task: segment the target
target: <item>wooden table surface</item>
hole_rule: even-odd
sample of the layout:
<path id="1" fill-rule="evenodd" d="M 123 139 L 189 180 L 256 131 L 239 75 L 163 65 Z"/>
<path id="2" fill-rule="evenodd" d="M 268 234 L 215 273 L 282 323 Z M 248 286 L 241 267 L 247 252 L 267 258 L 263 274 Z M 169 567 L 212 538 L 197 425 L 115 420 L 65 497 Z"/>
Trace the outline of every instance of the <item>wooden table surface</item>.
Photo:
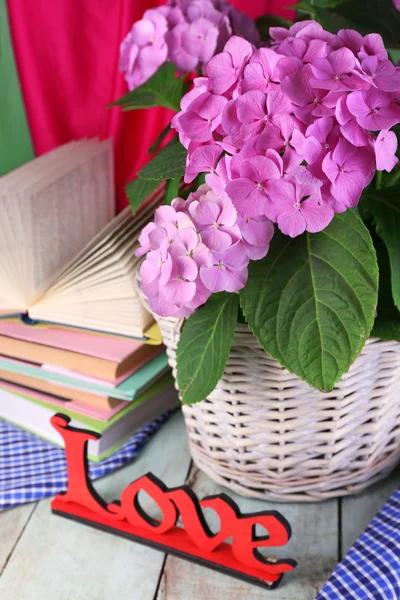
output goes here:
<path id="1" fill-rule="evenodd" d="M 50 500 L 45 500 L 0 513 L 0 600 L 257 600 L 270 598 L 274 600 L 313 600 L 339 560 L 400 483 L 400 473 L 398 471 L 387 480 L 354 497 L 312 504 L 280 504 L 245 499 L 229 492 L 243 511 L 252 512 L 259 510 L 278 509 L 291 523 L 293 534 L 289 544 L 274 555 L 295 558 L 299 564 L 294 572 L 286 575 L 280 587 L 272 591 L 264 590 L 183 560 L 53 515 L 49 509 Z M 95 487 L 107 501 L 115 500 L 126 485 L 147 471 L 151 471 L 171 487 L 187 482 L 201 498 L 224 490 L 195 468 L 190 459 L 182 416 L 178 413 L 154 436 L 134 463 L 96 482 Z M 149 497 L 141 500 L 144 507 L 157 513 Z M 212 514 L 206 516 L 212 527 Z"/>

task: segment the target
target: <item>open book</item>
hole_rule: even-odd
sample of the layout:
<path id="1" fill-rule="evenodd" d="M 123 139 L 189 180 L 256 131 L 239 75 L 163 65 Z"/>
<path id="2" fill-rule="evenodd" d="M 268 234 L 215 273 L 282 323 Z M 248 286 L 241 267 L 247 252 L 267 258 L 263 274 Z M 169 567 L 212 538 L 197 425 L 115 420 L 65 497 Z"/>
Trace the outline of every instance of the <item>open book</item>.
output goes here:
<path id="1" fill-rule="evenodd" d="M 32 319 L 130 336 L 142 337 L 153 321 L 152 317 L 143 307 L 139 300 L 135 284 L 135 275 L 139 260 L 134 255 L 141 229 L 151 217 L 162 196 L 158 193 L 135 218 L 129 207 L 113 219 L 115 208 L 111 141 L 84 140 L 69 143 L 26 164 L 0 179 L 0 315 L 6 316 L 24 313 Z"/>

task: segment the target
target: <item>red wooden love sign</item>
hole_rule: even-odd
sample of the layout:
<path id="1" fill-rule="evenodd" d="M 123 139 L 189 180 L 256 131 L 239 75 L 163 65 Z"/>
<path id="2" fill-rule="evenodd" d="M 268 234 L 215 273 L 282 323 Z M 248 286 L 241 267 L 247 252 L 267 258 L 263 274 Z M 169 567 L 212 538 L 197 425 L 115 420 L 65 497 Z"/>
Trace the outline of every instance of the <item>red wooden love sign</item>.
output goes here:
<path id="1" fill-rule="evenodd" d="M 296 562 L 290 559 L 278 560 L 263 556 L 258 549 L 262 547 L 273 547 L 284 546 L 289 540 L 291 533 L 289 524 L 278 511 L 266 511 L 250 514 L 242 514 L 234 501 L 225 494 L 205 498 L 200 501 L 191 489 L 185 485 L 171 489 L 149 472 L 130 484 L 123 490 L 119 500 L 107 505 L 93 488 L 88 474 L 87 445 L 89 440 L 95 440 L 100 437 L 97 433 L 69 427 L 69 417 L 57 413 L 51 419 L 51 423 L 64 439 L 66 453 L 68 477 L 68 488 L 66 492 L 57 495 L 51 503 L 53 513 L 82 522 L 109 532 L 204 565 L 257 585 L 271 589 L 278 585 L 284 573 L 294 569 Z M 163 515 L 161 521 L 154 519 L 145 512 L 139 501 L 140 490 L 147 492 L 158 505 Z M 212 535 L 203 515 L 202 508 L 212 508 L 220 517 L 220 531 Z M 256 536 L 256 524 L 264 527 L 269 533 L 265 536 Z M 184 527 L 175 525 L 179 515 Z M 231 537 L 231 545 L 224 541 Z"/>

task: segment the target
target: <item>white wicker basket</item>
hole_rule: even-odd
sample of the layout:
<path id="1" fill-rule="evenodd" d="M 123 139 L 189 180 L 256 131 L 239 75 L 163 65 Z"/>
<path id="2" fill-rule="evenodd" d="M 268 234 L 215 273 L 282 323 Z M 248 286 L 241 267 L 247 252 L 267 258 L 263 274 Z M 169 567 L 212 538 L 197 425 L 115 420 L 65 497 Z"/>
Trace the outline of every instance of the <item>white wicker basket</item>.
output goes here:
<path id="1" fill-rule="evenodd" d="M 281 366 L 261 349 L 256 339 L 245 325 L 238 325 L 227 366 L 223 377 L 207 400 L 194 405 L 183 406 L 191 453 L 196 465 L 216 481 L 242 495 L 282 502 L 317 501 L 356 493 L 387 475 L 400 459 L 400 343 L 370 339 L 350 370 L 330 393 L 322 393 L 313 389 Z M 182 321 L 170 318 L 158 318 L 171 365 L 176 376 L 176 349 Z"/>

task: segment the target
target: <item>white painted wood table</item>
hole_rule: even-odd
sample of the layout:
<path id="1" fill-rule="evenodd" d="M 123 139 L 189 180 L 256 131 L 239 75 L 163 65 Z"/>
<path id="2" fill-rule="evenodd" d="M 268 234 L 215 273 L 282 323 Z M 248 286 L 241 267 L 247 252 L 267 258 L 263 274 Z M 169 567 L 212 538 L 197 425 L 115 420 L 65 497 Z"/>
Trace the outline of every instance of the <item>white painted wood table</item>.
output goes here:
<path id="1" fill-rule="evenodd" d="M 280 587 L 272 591 L 253 586 L 194 564 L 71 521 L 52 515 L 49 508 L 50 500 L 45 500 L 0 513 L 0 600 L 257 600 L 270 598 L 274 600 L 312 600 L 345 552 L 400 483 L 400 473 L 396 472 L 385 482 L 356 497 L 313 504 L 277 504 L 245 499 L 230 493 L 243 511 L 279 509 L 291 524 L 293 533 L 288 545 L 275 555 L 295 558 L 299 565 L 294 572 L 285 575 Z M 119 471 L 96 482 L 95 486 L 107 501 L 115 500 L 125 485 L 150 470 L 172 488 L 187 481 L 200 497 L 220 492 L 222 489 L 194 467 L 190 460 L 182 416 L 178 413 L 155 435 L 135 462 Z M 149 504 L 148 508 L 157 516 L 155 507 Z M 146 498 L 141 502 L 146 508 Z"/>

